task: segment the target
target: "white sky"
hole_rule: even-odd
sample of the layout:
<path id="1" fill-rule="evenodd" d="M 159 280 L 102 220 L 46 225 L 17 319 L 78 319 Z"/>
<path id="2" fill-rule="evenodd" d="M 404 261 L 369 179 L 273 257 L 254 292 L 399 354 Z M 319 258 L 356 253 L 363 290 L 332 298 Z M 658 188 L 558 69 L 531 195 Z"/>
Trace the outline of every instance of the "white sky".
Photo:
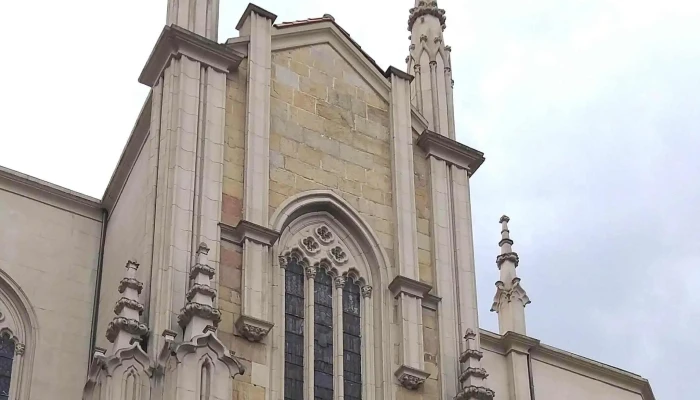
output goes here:
<path id="1" fill-rule="evenodd" d="M 527 309 L 528 333 L 542 341 L 643 375 L 651 380 L 657 398 L 696 399 L 687 387 L 700 370 L 693 361 L 700 356 L 700 348 L 695 333 L 700 327 L 700 298 L 694 284 L 699 281 L 700 169 L 700 2 L 685 0 L 439 0 L 448 15 L 446 41 L 453 49 L 458 139 L 486 153 L 487 161 L 474 178 L 472 189 L 481 324 L 496 332 L 496 316 L 488 311 L 498 275 L 494 262 L 498 249 L 498 218 L 504 212 L 512 216 L 511 232 L 522 260 L 518 272 L 533 302 Z M 3 3 L 0 116 L 0 164 L 98 198 L 102 195 L 149 90 L 136 80 L 165 21 L 165 0 L 124 0 L 117 2 L 78 0 L 34 0 Z M 383 68 L 391 64 L 403 69 L 409 43 L 406 21 L 413 0 L 296 0 L 259 0 L 257 4 L 279 15 L 278 21 L 317 17 L 329 12 Z M 220 41 L 235 35 L 234 27 L 248 1 L 221 0 Z"/>

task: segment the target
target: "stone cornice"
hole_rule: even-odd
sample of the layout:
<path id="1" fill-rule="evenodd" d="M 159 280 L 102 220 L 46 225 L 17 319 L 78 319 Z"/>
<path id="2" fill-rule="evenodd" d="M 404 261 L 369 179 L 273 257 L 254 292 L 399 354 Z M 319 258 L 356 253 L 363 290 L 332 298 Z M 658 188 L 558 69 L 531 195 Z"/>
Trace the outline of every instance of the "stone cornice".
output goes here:
<path id="1" fill-rule="evenodd" d="M 428 156 L 432 156 L 457 166 L 468 171 L 469 175 L 473 175 L 485 160 L 483 153 L 458 142 L 457 141 L 426 129 L 419 137 L 416 144 L 425 151 Z"/>
<path id="2" fill-rule="evenodd" d="M 70 190 L 13 170 L 0 166 L 0 191 L 6 191 L 20 195 L 42 203 L 46 204 L 74 213 L 79 214 L 96 221 L 102 221 L 102 213 L 100 200 Z"/>
<path id="3" fill-rule="evenodd" d="M 398 274 L 388 286 L 390 291 L 395 298 L 399 296 L 399 294 L 404 293 L 411 296 L 419 298 L 424 298 L 432 288 L 432 286 L 428 284 L 418 281 Z"/>
<path id="4" fill-rule="evenodd" d="M 407 80 L 412 83 L 414 76 L 407 73 L 398 69 L 398 68 L 391 66 L 389 66 L 385 72 L 384 74 L 386 78 L 390 79 L 391 75 L 395 75 L 400 78 L 403 79 Z"/>
<path id="5" fill-rule="evenodd" d="M 224 45 L 193 33 L 178 26 L 172 25 L 164 28 L 148 60 L 139 77 L 139 82 L 150 87 L 155 86 L 163 71 L 168 65 L 173 57 L 184 55 L 223 72 L 236 70 L 244 57 L 240 54 L 230 49 Z"/>
<path id="6" fill-rule="evenodd" d="M 235 227 L 222 223 L 219 224 L 221 229 L 222 239 L 231 242 L 235 244 L 242 245 L 246 239 L 268 246 L 270 246 L 275 243 L 279 237 L 280 233 L 269 228 L 258 225 L 249 221 L 241 220 Z"/>
<path id="7" fill-rule="evenodd" d="M 528 354 L 531 349 L 539 345 L 540 341 L 537 339 L 517 333 L 512 331 L 507 331 L 502 337 L 503 344 L 506 354 L 513 351 L 518 352 L 524 354 Z"/>
<path id="8" fill-rule="evenodd" d="M 102 197 L 101 205 L 111 215 L 112 211 L 116 205 L 133 168 L 143 148 L 149 132 L 152 106 L 151 100 L 153 95 L 150 92 L 143 105 L 119 160 Z"/>
<path id="9" fill-rule="evenodd" d="M 236 26 L 236 30 L 241 30 L 246 21 L 250 16 L 250 14 L 254 12 L 259 15 L 271 20 L 271 24 L 274 23 L 277 18 L 277 15 L 258 6 L 250 2 L 240 18 Z"/>
<path id="10" fill-rule="evenodd" d="M 438 307 L 438 304 L 441 302 L 442 298 L 438 296 L 431 294 L 426 294 L 423 298 L 422 302 L 422 306 L 425 308 L 435 311 L 437 311 Z"/>

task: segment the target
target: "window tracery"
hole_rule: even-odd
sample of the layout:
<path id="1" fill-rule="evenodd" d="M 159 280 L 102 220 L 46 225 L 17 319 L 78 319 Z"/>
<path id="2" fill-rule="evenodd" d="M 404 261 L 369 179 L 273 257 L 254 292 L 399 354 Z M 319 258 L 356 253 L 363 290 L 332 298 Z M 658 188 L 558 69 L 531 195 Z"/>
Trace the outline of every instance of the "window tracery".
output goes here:
<path id="1" fill-rule="evenodd" d="M 16 345 L 9 331 L 0 332 L 0 400 L 7 400 L 9 397 L 10 388 L 12 377 L 12 370 L 14 358 L 16 350 Z"/>
<path id="2" fill-rule="evenodd" d="M 362 263 L 324 223 L 299 230 L 287 241 L 292 246 L 280 252 L 278 265 L 284 269 L 284 310 L 285 320 L 284 340 L 285 346 L 284 399 L 298 399 L 331 400 L 338 396 L 343 396 L 349 400 L 361 400 L 363 391 L 363 360 L 369 355 L 363 354 L 363 302 L 370 302 L 371 288 L 356 266 Z"/>

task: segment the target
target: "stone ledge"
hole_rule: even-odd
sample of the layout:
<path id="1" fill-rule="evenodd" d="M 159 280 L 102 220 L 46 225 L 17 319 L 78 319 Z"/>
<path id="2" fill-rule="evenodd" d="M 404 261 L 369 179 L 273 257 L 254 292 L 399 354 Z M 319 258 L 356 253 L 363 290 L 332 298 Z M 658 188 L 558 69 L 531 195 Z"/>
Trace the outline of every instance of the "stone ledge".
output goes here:
<path id="1" fill-rule="evenodd" d="M 241 335 L 251 342 L 259 342 L 267 335 L 274 325 L 273 323 L 245 315 L 241 315 L 236 322 L 235 325 Z"/>
<path id="2" fill-rule="evenodd" d="M 150 56 L 139 77 L 139 82 L 150 87 L 155 86 L 163 71 L 169 64 L 172 58 L 184 55 L 223 72 L 236 70 L 242 61 L 243 56 L 223 45 L 177 26 L 171 25 L 164 28 Z"/>
<path id="3" fill-rule="evenodd" d="M 485 160 L 483 153 L 447 137 L 426 129 L 418 138 L 416 145 L 425 151 L 428 156 L 432 156 L 457 166 L 468 171 L 469 175 L 472 176 Z"/>
<path id="4" fill-rule="evenodd" d="M 423 299 L 422 302 L 423 307 L 434 311 L 437 311 L 438 308 L 438 304 L 441 302 L 442 298 L 438 296 L 431 294 L 426 294 Z"/>
<path id="5" fill-rule="evenodd" d="M 279 238 L 280 233 L 276 231 L 242 219 L 235 227 L 222 223 L 219 224 L 222 234 L 222 239 L 240 245 L 247 239 L 260 244 L 270 246 Z"/>
<path id="6" fill-rule="evenodd" d="M 393 280 L 388 287 L 395 299 L 399 294 L 404 293 L 417 298 L 425 298 L 428 293 L 432 290 L 432 286 L 428 284 L 418 281 L 398 274 Z"/>
<path id="7" fill-rule="evenodd" d="M 400 70 L 398 68 L 391 66 L 389 66 L 387 70 L 384 73 L 385 77 L 389 79 L 390 79 L 391 75 L 395 75 L 410 82 L 412 82 L 414 78 L 414 76 L 410 75 L 410 74 Z"/>
<path id="8" fill-rule="evenodd" d="M 504 347 L 507 354 L 513 351 L 524 354 L 529 354 L 530 349 L 540 346 L 540 341 L 537 339 L 510 331 L 507 331 L 502 337 Z"/>

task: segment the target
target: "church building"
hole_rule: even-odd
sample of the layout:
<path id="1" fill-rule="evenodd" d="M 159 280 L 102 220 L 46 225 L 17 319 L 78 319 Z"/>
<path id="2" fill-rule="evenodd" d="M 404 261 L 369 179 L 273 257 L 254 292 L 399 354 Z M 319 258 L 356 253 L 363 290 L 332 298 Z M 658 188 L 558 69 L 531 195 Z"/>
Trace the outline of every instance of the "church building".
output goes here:
<path id="1" fill-rule="evenodd" d="M 485 160 L 484 153 L 456 140 L 451 50 L 445 39 L 446 13 L 435 1 L 406 1 L 410 46 L 405 67 L 382 69 L 331 16 L 281 23 L 273 12 L 249 3 L 237 25 L 238 37 L 218 38 L 219 0 L 167 0 L 167 22 L 137 80 L 151 89 L 102 199 L 95 199 L 0 166 L 0 400 L 454 400 L 655 400 L 648 381 L 640 376 L 547 345 L 526 334 L 525 306 L 530 302 L 521 278 L 506 215 L 501 217 L 500 253 L 491 267 L 501 270 L 491 309 L 498 314 L 499 333 L 479 329 L 469 181 Z"/>

